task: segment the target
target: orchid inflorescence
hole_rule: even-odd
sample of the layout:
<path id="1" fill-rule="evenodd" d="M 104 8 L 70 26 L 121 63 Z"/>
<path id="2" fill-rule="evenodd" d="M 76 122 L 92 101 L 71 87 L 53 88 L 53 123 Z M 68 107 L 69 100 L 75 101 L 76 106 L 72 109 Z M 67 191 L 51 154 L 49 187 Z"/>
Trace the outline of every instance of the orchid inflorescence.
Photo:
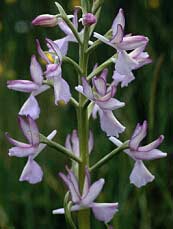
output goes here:
<path id="1" fill-rule="evenodd" d="M 112 112 L 126 105 L 115 98 L 119 85 L 123 88 L 128 86 L 135 78 L 132 71 L 152 62 L 145 48 L 149 39 L 142 35 L 137 35 L 125 34 L 125 19 L 123 10 L 120 9 L 114 20 L 111 28 L 108 33 L 104 36 L 93 31 L 99 19 L 99 15 L 103 1 L 98 0 L 92 1 L 81 1 L 81 7 L 76 7 L 73 15 L 67 15 L 61 5 L 57 2 L 58 14 L 56 15 L 44 14 L 37 17 L 31 23 L 36 26 L 54 27 L 59 28 L 65 33 L 64 37 L 56 40 L 46 39 L 47 50 L 43 50 L 38 39 L 36 40 L 36 44 L 38 55 L 47 64 L 44 71 L 34 54 L 31 58 L 30 70 L 31 80 L 11 80 L 7 82 L 7 88 L 22 92 L 29 93 L 29 97 L 20 110 L 18 114 L 19 127 L 26 138 L 28 143 L 23 143 L 12 138 L 6 133 L 7 140 L 14 146 L 9 151 L 9 156 L 22 157 L 28 158 L 19 180 L 28 182 L 34 184 L 42 181 L 43 177 L 43 172 L 39 164 L 34 160 L 47 145 L 68 156 L 72 161 L 71 169 L 66 165 L 67 175 L 60 172 L 59 174 L 67 187 L 69 195 L 65 204 L 64 208 L 53 210 L 53 214 L 65 214 L 68 222 L 74 227 L 74 223 L 70 212 L 79 211 L 78 218 L 78 228 L 90 228 L 90 223 L 88 211 L 91 209 L 96 219 L 107 224 L 113 217 L 118 210 L 118 203 L 98 203 L 94 202 L 101 191 L 105 182 L 103 178 L 99 179 L 91 185 L 90 173 L 106 163 L 117 153 L 123 151 L 135 161 L 134 167 L 130 175 L 130 182 L 139 188 L 154 180 L 154 177 L 144 165 L 143 160 L 151 160 L 165 157 L 167 154 L 157 149 L 164 139 L 163 135 L 151 143 L 145 146 L 140 146 L 140 142 L 147 136 L 147 121 L 137 125 L 129 141 L 122 142 L 118 139 L 120 134 L 125 131 L 125 127 L 117 119 Z M 61 100 L 66 104 L 70 101 L 75 106 L 77 113 L 78 129 L 67 135 L 65 145 L 63 146 L 52 140 L 56 134 L 56 130 L 53 131 L 46 137 L 40 133 L 36 121 L 39 117 L 40 113 L 40 108 L 36 98 L 40 94 L 53 87 L 56 107 Z M 97 161 L 94 165 L 90 166 L 90 156 L 91 158 L 94 143 L 92 130 L 89 131 L 89 122 L 91 117 L 96 118 L 98 113 L 101 129 L 117 147 L 103 158 Z M 95 64 L 91 73 L 87 74 L 88 68 L 88 60 L 91 53 L 102 43 L 112 47 L 117 53 L 100 65 Z M 71 88 L 62 72 L 62 64 L 67 61 L 75 68 L 78 81 L 75 88 L 79 95 L 78 100 L 72 97 Z M 67 56 L 70 41 L 79 45 L 79 64 Z M 115 65 L 111 83 L 108 82 L 108 65 Z M 79 23 L 82 29 L 79 31 Z M 82 18 L 77 17 L 82 14 Z"/>

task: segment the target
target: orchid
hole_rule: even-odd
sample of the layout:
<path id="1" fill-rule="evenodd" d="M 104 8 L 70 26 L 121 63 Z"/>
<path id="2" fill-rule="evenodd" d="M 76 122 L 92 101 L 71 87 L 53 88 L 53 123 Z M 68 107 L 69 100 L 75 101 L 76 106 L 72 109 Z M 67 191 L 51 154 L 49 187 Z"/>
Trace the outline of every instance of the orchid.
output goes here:
<path id="1" fill-rule="evenodd" d="M 149 182 L 152 182 L 155 178 L 144 165 L 143 160 L 152 160 L 166 157 L 168 153 L 165 153 L 157 149 L 156 148 L 163 142 L 164 138 L 163 134 L 157 139 L 149 144 L 144 146 L 139 146 L 141 141 L 146 137 L 147 133 L 147 123 L 145 120 L 142 125 L 138 124 L 137 125 L 131 138 L 129 144 L 129 149 L 124 150 L 124 152 L 130 156 L 135 162 L 135 164 L 130 176 L 130 182 L 133 183 L 136 187 L 140 188 L 140 187 L 145 185 Z M 109 137 L 111 141 L 118 146 L 122 144 L 120 141 L 113 137 Z"/>
<path id="2" fill-rule="evenodd" d="M 49 88 L 49 86 L 47 85 L 43 85 L 43 73 L 42 69 L 35 56 L 34 55 L 31 57 L 30 72 L 32 80 L 11 80 L 7 82 L 7 86 L 8 88 L 13 90 L 22 92 L 31 93 L 29 97 L 22 107 L 19 112 L 19 115 L 30 115 L 33 119 L 37 119 L 38 118 L 40 113 L 40 109 L 37 101 L 35 97 L 36 96 Z"/>
<path id="3" fill-rule="evenodd" d="M 22 116 L 18 116 L 18 118 L 19 126 L 22 132 L 28 141 L 28 143 L 24 143 L 16 140 L 10 137 L 11 136 L 7 133 L 6 132 L 6 136 L 9 142 L 15 146 L 9 149 L 9 153 L 8 154 L 11 158 L 11 156 L 20 157 L 28 157 L 27 163 L 26 164 L 23 170 L 19 180 L 22 181 L 27 181 L 32 184 L 33 184 L 37 183 L 41 181 L 43 176 L 43 172 L 41 168 L 38 163 L 34 160 L 38 155 L 46 146 L 45 144 L 41 144 L 40 142 L 39 135 L 39 131 L 35 121 L 29 116 L 27 116 L 25 120 Z M 54 131 L 46 138 L 51 139 L 56 135 L 56 131 Z"/>
<path id="4" fill-rule="evenodd" d="M 118 13 L 113 22 L 112 27 L 112 37 L 110 40 L 101 35 L 97 33 L 94 33 L 94 37 L 98 38 L 98 39 L 107 44 L 111 46 L 119 51 L 128 50 L 132 50 L 141 47 L 146 46 L 147 42 L 148 42 L 148 38 L 144 36 L 139 35 L 135 36 L 129 35 L 124 36 L 124 32 L 125 22 L 124 14 L 122 9 L 120 9 Z"/>
<path id="5" fill-rule="evenodd" d="M 93 115 L 94 119 L 95 118 L 98 111 L 100 118 L 101 129 L 106 132 L 107 135 L 109 136 L 113 135 L 118 137 L 118 134 L 124 132 L 125 128 L 114 116 L 112 111 L 119 108 L 123 107 L 126 103 L 121 102 L 114 98 L 113 98 L 116 92 L 116 88 L 114 84 L 111 84 L 108 88 L 107 85 L 106 80 L 107 74 L 107 70 L 105 69 L 99 77 L 94 77 L 93 80 L 93 90 L 90 86 L 84 77 L 82 79 L 82 86 L 80 85 L 76 87 L 76 90 L 83 94 L 85 96 L 90 100 L 94 102 Z"/>
<path id="6" fill-rule="evenodd" d="M 134 76 L 132 72 L 132 70 L 138 69 L 140 67 L 146 64 L 152 63 L 147 52 L 143 52 L 148 42 L 148 38 L 144 36 L 139 35 L 135 36 L 129 35 L 124 36 L 124 32 L 125 22 L 124 14 L 122 9 L 120 9 L 112 25 L 112 37 L 110 40 L 101 35 L 97 33 L 94 33 L 94 36 L 100 40 L 108 45 L 109 45 L 117 50 L 118 54 L 117 60 L 115 64 L 115 70 L 113 76 L 113 78 L 117 84 L 121 82 L 121 87 L 128 86 L 129 83 L 134 80 Z M 129 53 L 125 52 L 128 50 L 133 50 Z"/>
<path id="7" fill-rule="evenodd" d="M 66 168 L 68 172 L 68 173 L 67 177 L 64 173 L 59 173 L 60 176 L 63 180 L 70 192 L 72 201 L 74 205 L 71 207 L 71 211 L 78 211 L 84 209 L 91 208 L 93 213 L 97 220 L 107 223 L 111 220 L 118 210 L 118 203 L 96 203 L 94 202 L 97 197 L 100 193 L 102 189 L 105 182 L 103 178 L 100 179 L 95 182 L 91 185 L 91 181 L 90 174 L 87 168 L 85 170 L 85 182 L 82 194 L 80 194 L 79 187 L 76 177 L 70 169 Z M 64 214 L 65 210 L 62 208 L 60 209 L 53 210 L 53 214 Z"/>
<path id="8" fill-rule="evenodd" d="M 62 77 L 62 67 L 61 69 L 62 62 L 62 58 L 61 51 L 56 43 L 49 39 L 46 39 L 46 40 L 48 47 L 52 49 L 54 53 L 54 59 L 55 63 L 51 63 L 51 62 L 41 48 L 39 41 L 37 39 L 37 50 L 42 59 L 46 61 L 46 69 L 45 74 L 47 79 L 53 81 L 54 92 L 55 98 L 55 104 L 58 105 L 58 102 L 62 100 L 66 103 L 68 103 L 71 97 L 70 89 L 68 84 Z"/>

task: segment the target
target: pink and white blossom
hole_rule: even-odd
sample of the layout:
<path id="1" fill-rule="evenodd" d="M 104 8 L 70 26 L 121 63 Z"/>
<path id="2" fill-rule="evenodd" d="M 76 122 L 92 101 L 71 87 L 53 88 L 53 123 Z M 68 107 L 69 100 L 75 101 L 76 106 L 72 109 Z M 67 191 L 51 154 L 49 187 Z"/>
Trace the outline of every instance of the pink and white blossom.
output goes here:
<path id="1" fill-rule="evenodd" d="M 71 208 L 71 211 L 78 211 L 84 209 L 91 208 L 94 215 L 97 220 L 107 223 L 111 220 L 118 210 L 118 203 L 96 203 L 94 202 L 97 197 L 100 193 L 102 189 L 105 182 L 103 178 L 100 179 L 95 182 L 91 185 L 91 180 L 90 175 L 88 169 L 85 170 L 85 181 L 83 190 L 82 195 L 79 190 L 79 185 L 77 179 L 74 174 L 71 170 L 67 168 L 68 175 L 62 174 L 64 173 L 59 173 L 60 176 L 63 180 L 70 192 L 73 205 Z M 53 210 L 53 214 L 64 214 L 64 208 L 60 208 L 60 209 Z"/>
<path id="2" fill-rule="evenodd" d="M 133 169 L 130 175 L 130 182 L 139 188 L 145 185 L 149 182 L 152 182 L 155 178 L 146 167 L 143 162 L 143 160 L 152 160 L 166 157 L 168 153 L 165 153 L 160 150 L 156 149 L 163 141 L 165 136 L 161 135 L 157 138 L 157 139 L 149 144 L 144 146 L 140 146 L 141 141 L 146 137 L 147 133 L 147 123 L 145 120 L 142 125 L 138 123 L 134 131 L 129 143 L 129 148 L 123 151 L 127 154 L 135 161 L 135 164 Z M 122 142 L 121 142 L 117 139 L 113 137 L 110 137 L 110 139 L 115 145 L 120 146 L 122 145 Z"/>

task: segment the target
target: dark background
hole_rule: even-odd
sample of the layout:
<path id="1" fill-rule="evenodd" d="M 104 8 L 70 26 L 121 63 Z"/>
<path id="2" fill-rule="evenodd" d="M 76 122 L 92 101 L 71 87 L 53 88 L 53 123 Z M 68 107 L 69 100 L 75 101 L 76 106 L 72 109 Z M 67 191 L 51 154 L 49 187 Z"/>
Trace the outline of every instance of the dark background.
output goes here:
<path id="1" fill-rule="evenodd" d="M 129 138 L 137 122 L 141 122 L 146 118 L 149 123 L 149 135 L 145 143 L 151 141 L 161 134 L 165 134 L 165 140 L 160 149 L 168 153 L 168 158 L 161 160 L 146 162 L 147 166 L 156 177 L 155 181 L 140 189 L 129 184 L 129 175 L 133 166 L 133 161 L 123 154 L 114 158 L 106 165 L 92 175 L 93 181 L 101 176 L 107 180 L 104 189 L 97 202 L 109 202 L 118 201 L 120 205 L 120 211 L 114 218 L 112 223 L 116 229 L 165 229 L 172 228 L 173 222 L 173 178 L 173 106 L 172 102 L 173 92 L 173 78 L 172 74 L 173 56 L 173 26 L 172 1 L 156 0 L 138 0 L 134 1 L 120 0 L 105 0 L 104 9 L 101 14 L 100 23 L 96 28 L 97 32 L 103 34 L 111 27 L 112 21 L 121 6 L 124 10 L 126 18 L 126 33 L 141 34 L 148 36 L 150 40 L 147 50 L 153 59 L 153 63 L 135 72 L 136 80 L 127 88 L 119 89 L 117 98 L 127 103 L 125 107 L 116 111 L 116 115 L 127 128 L 126 132 L 119 138 L 123 139 Z M 52 209 L 62 207 L 65 188 L 57 175 L 59 171 L 64 171 L 64 164 L 68 163 L 67 159 L 57 152 L 49 148 L 40 154 L 37 160 L 44 170 L 44 180 L 40 184 L 34 185 L 19 182 L 18 179 L 25 163 L 26 158 L 9 158 L 7 153 L 10 146 L 4 137 L 4 132 L 8 131 L 17 139 L 23 139 L 19 129 L 18 129 L 16 117 L 18 112 L 28 95 L 19 92 L 9 91 L 6 87 L 6 81 L 12 79 L 29 79 L 29 68 L 31 55 L 36 53 L 35 38 L 39 38 L 43 45 L 45 37 L 56 39 L 64 34 L 57 28 L 40 28 L 31 26 L 32 19 L 38 15 L 45 13 L 56 14 L 57 10 L 53 1 L 25 0 L 0 0 L 0 228 L 7 229 L 66 228 L 64 216 L 55 216 L 51 214 Z M 54 105 L 52 90 L 38 97 L 42 112 L 38 122 L 40 131 L 46 135 L 53 129 L 57 129 L 58 133 L 55 139 L 63 145 L 66 135 L 76 127 L 75 111 L 72 105 L 56 107 Z M 91 123 L 95 139 L 95 145 L 91 161 L 94 162 L 114 148 L 113 144 L 108 141 L 105 134 L 101 131 L 98 120 Z M 113 49 L 101 44 L 90 60 L 92 64 L 96 62 L 101 63 L 113 54 Z M 64 78 L 70 82 L 73 88 L 77 83 L 76 75 L 72 67 L 66 64 L 62 67 Z M 69 13 L 72 14 L 73 5 L 77 5 L 80 1 L 59 1 Z M 68 55 L 72 57 L 76 56 L 77 46 L 72 43 Z M 98 222 L 92 218 L 92 228 L 105 228 Z M 110 68 L 110 80 L 113 68 Z"/>

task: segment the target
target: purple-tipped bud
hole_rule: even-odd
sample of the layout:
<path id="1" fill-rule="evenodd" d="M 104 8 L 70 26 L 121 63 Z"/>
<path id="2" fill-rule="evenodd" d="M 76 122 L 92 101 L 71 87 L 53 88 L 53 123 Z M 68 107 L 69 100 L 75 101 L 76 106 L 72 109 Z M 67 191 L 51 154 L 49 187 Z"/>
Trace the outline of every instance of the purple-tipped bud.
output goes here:
<path id="1" fill-rule="evenodd" d="M 88 13 L 84 15 L 83 18 L 83 25 L 87 26 L 91 26 L 91 25 L 96 23 L 97 21 L 97 20 L 96 16 L 91 13 Z"/>
<path id="2" fill-rule="evenodd" d="M 57 16 L 48 14 L 42 14 L 44 15 L 40 15 L 35 18 L 32 22 L 33 25 L 38 26 L 53 27 L 57 25 L 58 24 L 58 20 Z"/>

